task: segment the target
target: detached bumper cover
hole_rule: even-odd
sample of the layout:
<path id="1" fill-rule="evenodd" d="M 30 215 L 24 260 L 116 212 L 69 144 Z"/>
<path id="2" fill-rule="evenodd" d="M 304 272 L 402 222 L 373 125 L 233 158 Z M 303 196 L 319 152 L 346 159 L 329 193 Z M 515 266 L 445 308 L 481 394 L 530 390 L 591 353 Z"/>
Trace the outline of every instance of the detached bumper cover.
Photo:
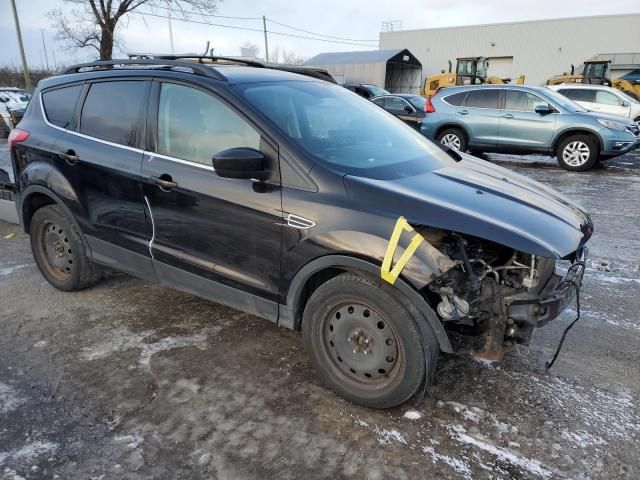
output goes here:
<path id="1" fill-rule="evenodd" d="M 564 276 L 559 275 L 554 273 L 543 290 L 538 295 L 526 293 L 512 296 L 507 312 L 508 317 L 514 320 L 527 323 L 534 327 L 538 327 L 544 325 L 555 318 L 568 306 L 575 300 L 576 289 L 581 287 L 585 269 L 585 264 L 589 249 L 584 245 L 577 253 L 575 260 Z"/>

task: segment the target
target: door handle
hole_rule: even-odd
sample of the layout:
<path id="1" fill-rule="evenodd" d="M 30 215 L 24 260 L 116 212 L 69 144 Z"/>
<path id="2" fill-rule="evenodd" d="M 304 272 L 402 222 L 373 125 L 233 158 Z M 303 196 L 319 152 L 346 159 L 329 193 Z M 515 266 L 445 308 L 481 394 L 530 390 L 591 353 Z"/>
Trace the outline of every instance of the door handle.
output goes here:
<path id="1" fill-rule="evenodd" d="M 515 118 L 514 117 L 514 115 L 510 114 L 505 114 L 501 116 L 504 118 L 509 119 Z"/>
<path id="2" fill-rule="evenodd" d="M 171 179 L 171 175 L 164 174 L 159 177 L 150 177 L 150 182 L 155 185 L 156 185 L 163 191 L 168 192 L 179 185 Z"/>
<path id="3" fill-rule="evenodd" d="M 467 115 L 469 112 L 466 110 L 461 110 L 456 113 L 463 115 Z"/>
<path id="4" fill-rule="evenodd" d="M 58 153 L 58 157 L 64 160 L 68 165 L 73 166 L 78 164 L 80 160 L 79 156 L 77 156 L 73 150 L 69 150 L 66 152 L 62 152 Z"/>

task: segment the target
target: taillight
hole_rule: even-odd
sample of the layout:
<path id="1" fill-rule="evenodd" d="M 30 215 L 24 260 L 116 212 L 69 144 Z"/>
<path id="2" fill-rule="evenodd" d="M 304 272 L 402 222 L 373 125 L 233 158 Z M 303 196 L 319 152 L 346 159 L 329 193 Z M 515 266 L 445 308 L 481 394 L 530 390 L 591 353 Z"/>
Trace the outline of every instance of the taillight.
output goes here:
<path id="1" fill-rule="evenodd" d="M 14 144 L 23 142 L 28 139 L 30 133 L 26 131 L 15 128 L 10 133 L 8 139 L 8 143 L 9 151 L 11 151 Z"/>
<path id="2" fill-rule="evenodd" d="M 435 109 L 431 101 L 431 98 L 428 98 L 425 104 L 425 112 L 428 113 L 434 113 L 435 111 Z"/>

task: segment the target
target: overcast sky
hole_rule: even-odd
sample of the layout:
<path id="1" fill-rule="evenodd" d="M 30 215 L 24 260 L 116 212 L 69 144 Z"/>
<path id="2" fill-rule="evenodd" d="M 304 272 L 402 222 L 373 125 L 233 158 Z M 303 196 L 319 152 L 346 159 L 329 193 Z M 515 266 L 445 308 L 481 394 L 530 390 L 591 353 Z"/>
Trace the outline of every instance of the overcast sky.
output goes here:
<path id="1" fill-rule="evenodd" d="M 404 29 L 411 29 L 593 15 L 638 13 L 640 9 L 640 0 L 609 0 L 605 1 L 577 0 L 451 0 L 446 1 L 408 0 L 324 0 L 320 1 L 264 0 L 226 0 L 219 3 L 217 14 L 223 16 L 258 17 L 263 15 L 275 21 L 328 36 L 362 40 L 377 40 L 363 46 L 308 40 L 272 34 L 268 35 L 270 51 L 276 46 L 307 58 L 324 51 L 346 51 L 376 48 L 382 21 L 400 20 Z M 54 54 L 58 64 L 96 58 L 96 51 L 89 49 L 78 52 L 65 51 L 62 44 L 56 40 L 45 12 L 53 8 L 66 8 L 63 0 L 16 0 L 29 65 L 36 67 L 45 63 L 41 34 L 43 28 L 51 65 Z M 173 24 L 175 52 L 202 52 L 208 39 L 218 55 L 240 55 L 240 45 L 248 41 L 260 46 L 260 56 L 264 55 L 264 42 L 262 33 L 184 22 L 174 19 Z M 126 52 L 170 52 L 167 19 L 138 15 L 134 15 L 119 28 Z M 11 9 L 10 0 L 0 0 L 0 65 L 19 65 L 19 54 Z M 243 20 L 191 17 L 202 21 L 256 29 L 262 29 L 262 20 Z M 272 31 L 301 35 L 307 34 L 270 23 L 267 28 Z M 155 10 L 159 14 L 166 14 L 164 10 Z"/>

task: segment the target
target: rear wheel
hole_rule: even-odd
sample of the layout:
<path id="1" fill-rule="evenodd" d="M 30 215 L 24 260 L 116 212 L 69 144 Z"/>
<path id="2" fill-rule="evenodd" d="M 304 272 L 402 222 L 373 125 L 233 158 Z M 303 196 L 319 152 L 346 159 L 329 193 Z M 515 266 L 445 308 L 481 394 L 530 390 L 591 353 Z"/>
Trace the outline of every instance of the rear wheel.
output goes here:
<path id="1" fill-rule="evenodd" d="M 590 169 L 597 163 L 599 155 L 599 149 L 596 140 L 590 136 L 581 134 L 573 135 L 566 138 L 559 143 L 556 148 L 556 155 L 559 165 L 563 168 L 570 171 L 585 171 Z"/>
<path id="2" fill-rule="evenodd" d="M 81 290 L 91 286 L 98 282 L 102 275 L 102 268 L 90 261 L 86 254 L 86 250 L 79 230 L 58 205 L 48 205 L 37 210 L 31 219 L 30 230 L 30 238 L 32 251 L 38 267 L 45 278 L 49 283 L 60 290 L 69 291 Z"/>
<path id="3" fill-rule="evenodd" d="M 452 149 L 453 150 L 465 152 L 467 149 L 467 142 L 468 142 L 466 134 L 462 130 L 458 128 L 449 127 L 442 130 L 438 135 L 437 140 L 442 144 Z"/>
<path id="4" fill-rule="evenodd" d="M 438 345 L 434 338 L 423 338 L 417 325 L 405 308 L 389 291 L 389 287 L 380 282 L 352 273 L 345 273 L 334 278 L 321 285 L 312 295 L 305 309 L 302 327 L 305 346 L 313 366 L 325 385 L 348 400 L 367 407 L 388 408 L 402 403 L 412 397 L 427 378 L 431 379 L 437 359 Z"/>

